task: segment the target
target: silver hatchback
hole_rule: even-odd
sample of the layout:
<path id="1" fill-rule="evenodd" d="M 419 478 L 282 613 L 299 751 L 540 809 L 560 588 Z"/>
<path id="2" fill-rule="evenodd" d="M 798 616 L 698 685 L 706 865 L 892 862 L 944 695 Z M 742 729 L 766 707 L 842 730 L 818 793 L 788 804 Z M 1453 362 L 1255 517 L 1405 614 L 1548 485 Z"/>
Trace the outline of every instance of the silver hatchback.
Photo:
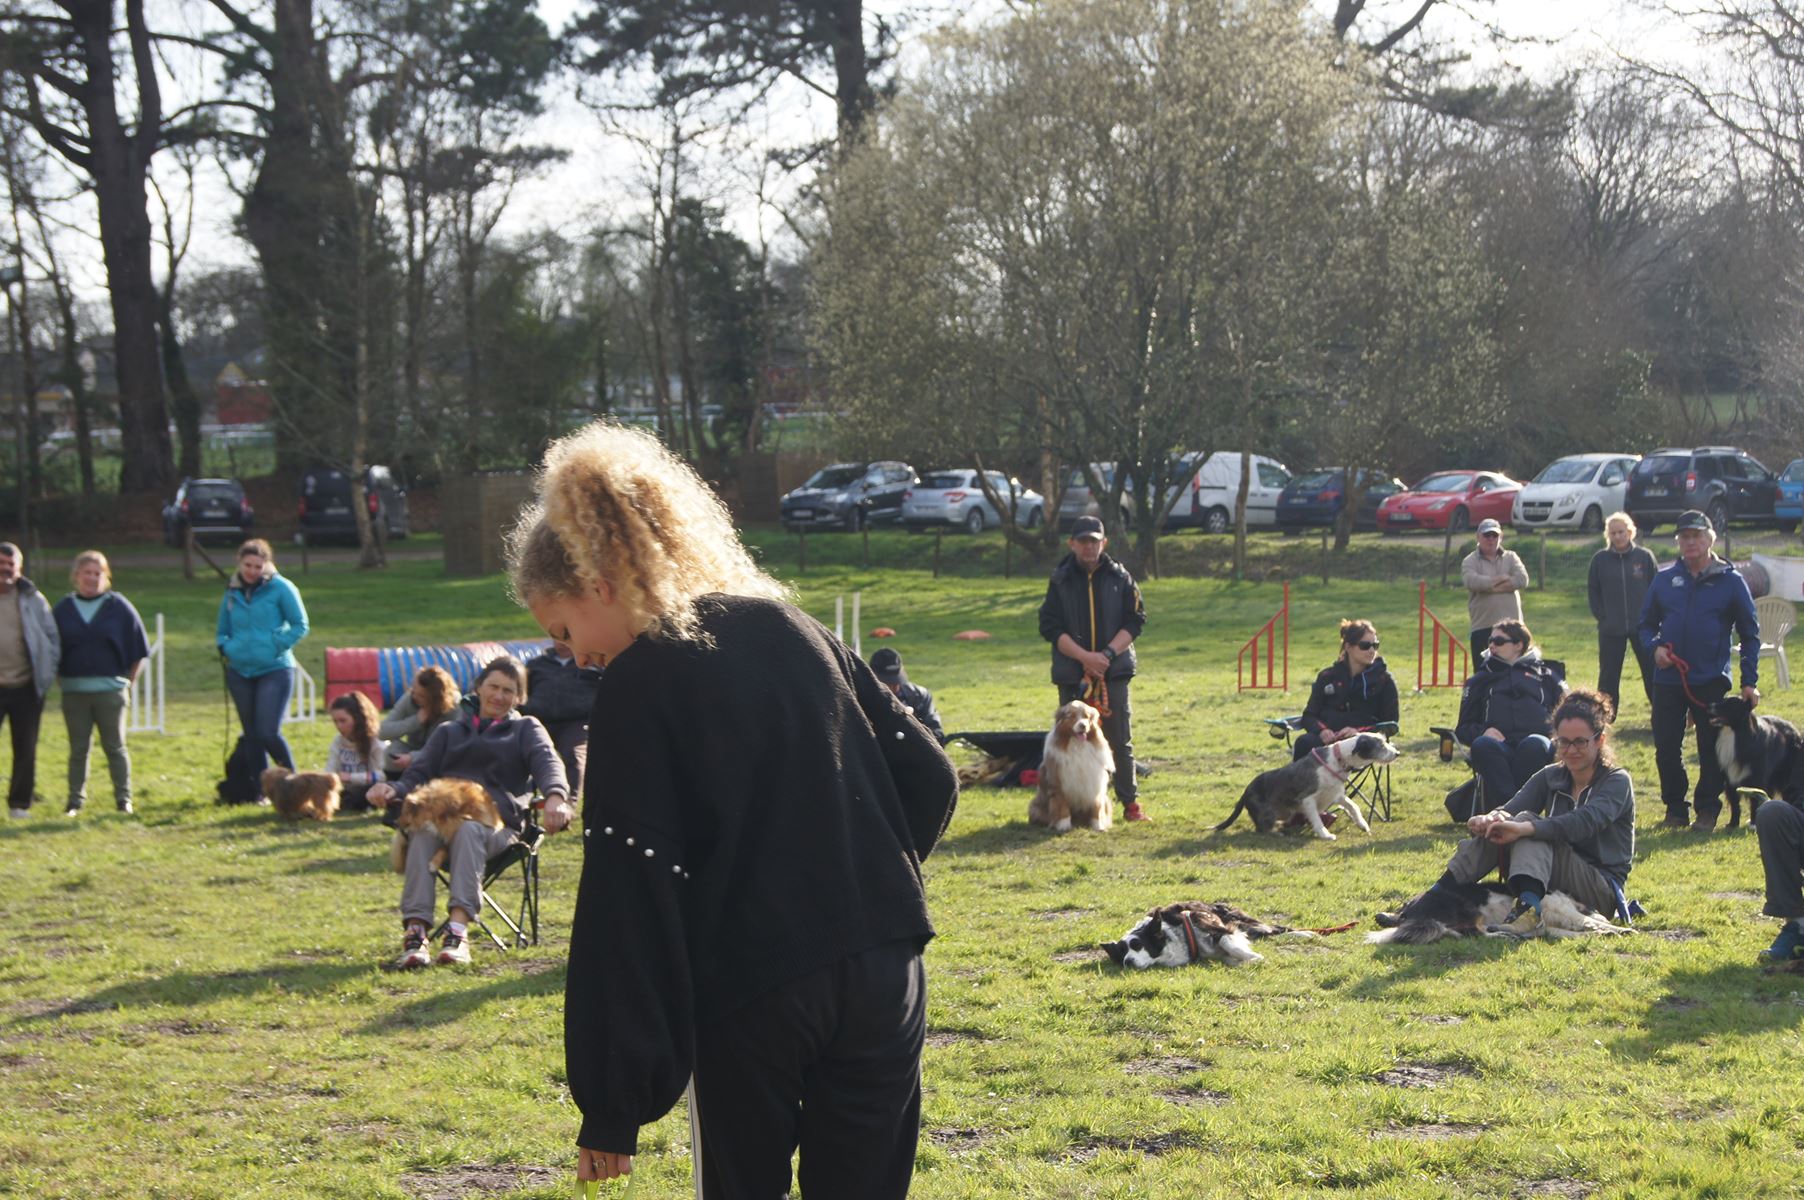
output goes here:
<path id="1" fill-rule="evenodd" d="M 922 529 L 932 526 L 960 527 L 973 534 L 1002 525 L 1002 518 L 983 490 L 974 469 L 929 471 L 903 495 L 901 522 L 911 529 Z M 994 492 L 1007 503 L 1014 503 L 1017 523 L 1028 529 L 1038 528 L 1045 518 L 1045 501 L 1041 495 L 996 471 L 985 472 Z"/>

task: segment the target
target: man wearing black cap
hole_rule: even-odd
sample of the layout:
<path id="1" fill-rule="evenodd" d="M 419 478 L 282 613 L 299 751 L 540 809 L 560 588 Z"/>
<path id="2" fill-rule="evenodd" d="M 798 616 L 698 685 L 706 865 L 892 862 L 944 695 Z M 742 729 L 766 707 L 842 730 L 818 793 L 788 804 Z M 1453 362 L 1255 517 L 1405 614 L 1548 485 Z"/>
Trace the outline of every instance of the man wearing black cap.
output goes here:
<path id="1" fill-rule="evenodd" d="M 1715 530 L 1705 513 L 1690 509 L 1676 523 L 1680 560 L 1657 573 L 1644 601 L 1636 636 L 1653 654 L 1655 667 L 1652 722 L 1666 827 L 1686 827 L 1688 777 L 1682 756 L 1687 711 L 1695 725 L 1700 774 L 1695 795 L 1695 831 L 1713 830 L 1722 806 L 1724 778 L 1715 750 L 1715 732 L 1709 723 L 1709 706 L 1730 690 L 1730 632 L 1739 631 L 1741 693 L 1751 706 L 1758 703 L 1757 670 L 1760 640 L 1757 614 L 1747 582 L 1732 565 L 1713 554 Z"/>
<path id="2" fill-rule="evenodd" d="M 1126 821 L 1148 820 L 1137 800 L 1137 784 L 1132 753 L 1128 687 L 1137 667 L 1133 643 L 1144 627 L 1145 616 L 1139 588 L 1126 568 L 1103 553 L 1107 543 L 1101 520 L 1085 515 L 1074 523 L 1068 544 L 1071 552 L 1054 568 L 1039 615 L 1040 634 L 1052 645 L 1052 681 L 1058 686 L 1060 705 L 1079 698 L 1104 711 L 1103 732 L 1115 758 L 1114 788 Z"/>
<path id="3" fill-rule="evenodd" d="M 876 650 L 869 660 L 869 664 L 878 680 L 900 700 L 940 743 L 945 744 L 946 738 L 930 690 L 908 681 L 899 652 L 890 648 Z"/>

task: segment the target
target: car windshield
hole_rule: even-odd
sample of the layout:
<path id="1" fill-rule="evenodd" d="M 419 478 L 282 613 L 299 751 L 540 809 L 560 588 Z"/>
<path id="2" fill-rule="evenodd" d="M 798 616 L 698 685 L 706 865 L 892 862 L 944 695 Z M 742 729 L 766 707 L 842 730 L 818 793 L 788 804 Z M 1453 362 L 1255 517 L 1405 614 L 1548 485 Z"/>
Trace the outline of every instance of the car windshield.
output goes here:
<path id="1" fill-rule="evenodd" d="M 1297 490 L 1316 490 L 1339 484 L 1341 472 L 1330 470 L 1309 473 L 1294 477 L 1290 482 L 1290 487 Z"/>
<path id="2" fill-rule="evenodd" d="M 1417 484 L 1413 490 L 1418 492 L 1439 493 L 1463 493 L 1470 487 L 1471 476 L 1463 474 L 1438 474 L 1427 478 Z"/>
<path id="3" fill-rule="evenodd" d="M 825 488 L 844 487 L 861 479 L 865 469 L 855 465 L 839 465 L 823 468 L 816 472 L 803 486 L 809 488 Z"/>
<path id="4" fill-rule="evenodd" d="M 923 489 L 953 489 L 967 486 L 969 476 L 963 473 L 938 473 L 927 476 L 919 486 Z"/>
<path id="5" fill-rule="evenodd" d="M 1602 464 L 1597 462 L 1574 459 L 1560 459 L 1549 465 L 1531 481 L 1535 483 L 1558 484 L 1582 483 L 1589 482 L 1595 475 Z"/>
<path id="6" fill-rule="evenodd" d="M 1086 476 L 1081 468 L 1072 468 L 1068 476 L 1066 484 L 1067 488 L 1079 488 L 1087 486 Z M 1099 467 L 1098 473 L 1105 487 L 1113 485 L 1113 467 Z"/>
<path id="7" fill-rule="evenodd" d="M 1638 463 L 1634 469 L 1635 474 L 1642 476 L 1679 473 L 1689 469 L 1690 457 L 1686 455 L 1658 455 L 1645 458 Z"/>
<path id="8" fill-rule="evenodd" d="M 1798 459 L 1788 465 L 1781 477 L 1782 481 L 1789 482 L 1804 482 L 1804 459 Z"/>

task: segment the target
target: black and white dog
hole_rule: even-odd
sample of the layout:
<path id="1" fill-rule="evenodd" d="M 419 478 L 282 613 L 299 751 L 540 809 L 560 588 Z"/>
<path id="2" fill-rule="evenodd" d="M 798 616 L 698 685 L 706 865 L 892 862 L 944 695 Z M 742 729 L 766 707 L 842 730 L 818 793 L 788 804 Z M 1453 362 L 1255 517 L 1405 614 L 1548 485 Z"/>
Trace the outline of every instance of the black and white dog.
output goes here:
<path id="1" fill-rule="evenodd" d="M 1373 944 L 1428 944 L 1448 937 L 1511 936 L 1489 929 L 1506 921 L 1515 899 L 1502 883 L 1484 883 L 1434 886 L 1393 914 L 1380 913 L 1377 921 L 1388 928 L 1367 934 L 1364 941 Z M 1572 937 L 1592 933 L 1615 934 L 1632 932 L 1627 928 L 1618 926 L 1563 892 L 1551 892 L 1542 899 L 1542 920 L 1547 937 Z"/>
<path id="2" fill-rule="evenodd" d="M 1322 813 L 1337 807 L 1350 814 L 1362 832 L 1370 833 L 1369 825 L 1356 803 L 1346 797 L 1347 778 L 1366 766 L 1393 762 L 1401 753 L 1380 734 L 1362 733 L 1328 745 L 1288 765 L 1261 773 L 1251 781 L 1228 818 L 1214 828 L 1219 831 L 1231 826 L 1243 810 L 1250 815 L 1258 832 L 1267 832 L 1297 813 L 1308 821 L 1318 838 L 1333 840 L 1322 819 Z"/>
<path id="3" fill-rule="evenodd" d="M 1741 821 L 1739 788 L 1757 789 L 1769 797 L 1804 806 L 1804 736 L 1794 724 L 1782 718 L 1759 714 L 1739 695 L 1730 695 L 1710 705 L 1710 723 L 1718 729 L 1716 755 L 1728 783 L 1727 798 L 1730 809 L 1729 828 L 1736 828 Z M 1754 798 L 1749 814 L 1750 822 L 1762 801 Z"/>
<path id="4" fill-rule="evenodd" d="M 1115 965 L 1141 969 L 1159 966 L 1176 967 L 1203 961 L 1219 961 L 1231 967 L 1264 960 L 1251 946 L 1251 939 L 1300 932 L 1262 921 L 1228 904 L 1188 901 L 1153 909 L 1119 940 L 1101 944 Z"/>

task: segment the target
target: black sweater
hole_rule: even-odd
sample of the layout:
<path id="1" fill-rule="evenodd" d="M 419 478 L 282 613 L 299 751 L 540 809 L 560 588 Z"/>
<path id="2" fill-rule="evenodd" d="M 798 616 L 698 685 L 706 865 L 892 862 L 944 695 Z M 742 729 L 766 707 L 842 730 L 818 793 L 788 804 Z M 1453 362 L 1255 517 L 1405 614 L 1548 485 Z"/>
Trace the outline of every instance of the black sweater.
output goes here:
<path id="1" fill-rule="evenodd" d="M 598 689 L 590 732 L 600 752 L 589 760 L 583 813 L 585 856 L 573 920 L 566 998 L 565 1039 L 569 1087 L 583 1118 L 577 1143 L 593 1150 L 636 1153 L 638 1128 L 663 1116 L 680 1096 L 692 1071 L 694 1029 L 775 987 L 879 944 L 932 937 L 920 865 L 949 823 L 957 796 L 956 772 L 935 739 L 840 641 L 793 606 L 766 600 L 711 595 L 696 603 L 710 644 L 641 638 L 611 661 Z"/>

